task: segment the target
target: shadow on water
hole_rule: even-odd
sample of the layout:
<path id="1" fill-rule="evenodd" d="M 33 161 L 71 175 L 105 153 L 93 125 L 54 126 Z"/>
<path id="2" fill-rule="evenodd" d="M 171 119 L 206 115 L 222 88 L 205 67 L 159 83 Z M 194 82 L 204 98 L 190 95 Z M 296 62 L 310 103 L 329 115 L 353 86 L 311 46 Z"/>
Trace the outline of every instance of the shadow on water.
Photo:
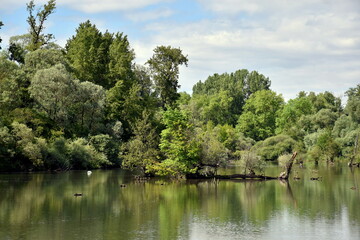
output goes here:
<path id="1" fill-rule="evenodd" d="M 201 180 L 170 181 L 161 179 L 138 181 L 128 172 L 120 170 L 95 170 L 90 176 L 84 171 L 75 171 L 55 174 L 45 173 L 19 174 L 0 174 L 0 239 L 218 239 L 286 239 L 289 235 L 293 239 L 303 239 L 307 237 L 314 239 L 360 239 L 360 211 L 358 210 L 360 199 L 358 187 L 360 178 L 360 169 L 322 167 L 315 170 L 318 175 L 322 177 L 320 181 L 310 181 L 314 169 L 297 169 L 300 180 L 281 181 Z M 276 169 L 269 169 L 271 175 L 280 170 Z M 81 196 L 73 195 L 81 192 Z"/>

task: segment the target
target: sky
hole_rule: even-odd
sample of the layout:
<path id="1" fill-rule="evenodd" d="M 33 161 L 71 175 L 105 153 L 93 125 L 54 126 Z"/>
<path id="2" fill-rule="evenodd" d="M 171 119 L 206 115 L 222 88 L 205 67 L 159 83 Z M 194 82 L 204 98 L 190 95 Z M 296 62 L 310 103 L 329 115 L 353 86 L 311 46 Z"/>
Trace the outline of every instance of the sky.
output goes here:
<path id="1" fill-rule="evenodd" d="M 154 47 L 162 45 L 180 48 L 189 59 L 188 67 L 182 66 L 180 70 L 180 91 L 191 93 L 193 85 L 200 80 L 205 81 L 207 77 L 216 73 L 230 73 L 240 69 L 255 70 L 271 79 L 271 89 L 280 94 L 287 100 L 295 98 L 299 91 L 318 92 L 329 91 L 344 99 L 344 92 L 360 83 L 360 0 L 206 0 L 56 0 L 56 11 L 47 19 L 45 33 L 54 33 L 57 45 L 65 46 L 67 40 L 73 36 L 80 23 L 90 20 L 101 32 L 122 32 L 127 35 L 131 45 L 135 52 L 137 64 L 144 64 L 152 56 Z M 0 20 L 5 24 L 0 30 L 0 35 L 3 40 L 1 46 L 5 48 L 11 36 L 24 34 L 28 32 L 26 4 L 30 0 L 0 0 Z M 48 1 L 35 0 L 35 4 L 38 8 Z"/>

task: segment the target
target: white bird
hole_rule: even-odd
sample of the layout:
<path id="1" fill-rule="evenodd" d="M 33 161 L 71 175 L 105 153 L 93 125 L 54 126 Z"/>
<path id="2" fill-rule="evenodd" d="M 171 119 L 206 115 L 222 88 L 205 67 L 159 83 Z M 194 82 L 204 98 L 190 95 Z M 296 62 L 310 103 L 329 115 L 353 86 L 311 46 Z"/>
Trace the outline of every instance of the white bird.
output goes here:
<path id="1" fill-rule="evenodd" d="M 87 170 L 87 174 L 89 177 L 92 173 L 93 172 L 89 170 L 88 172 Z"/>

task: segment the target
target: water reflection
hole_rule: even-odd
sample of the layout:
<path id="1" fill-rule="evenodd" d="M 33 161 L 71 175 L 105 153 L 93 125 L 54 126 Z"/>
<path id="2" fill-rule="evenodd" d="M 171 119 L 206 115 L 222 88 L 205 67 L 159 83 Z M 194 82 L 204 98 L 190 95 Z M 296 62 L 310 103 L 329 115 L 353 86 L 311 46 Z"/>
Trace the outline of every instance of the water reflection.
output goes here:
<path id="1" fill-rule="evenodd" d="M 360 212 L 358 208 L 360 197 L 359 190 L 360 173 L 359 169 L 339 168 L 317 168 L 317 174 L 322 177 L 320 181 L 309 181 L 313 174 L 312 169 L 297 169 L 300 180 L 287 182 L 273 181 L 212 181 L 164 181 L 160 179 L 153 179 L 149 181 L 135 181 L 128 172 L 118 170 L 94 171 L 89 176 L 86 171 L 76 171 L 56 174 L 44 173 L 0 175 L 0 239 L 221 239 L 288 239 L 290 235 L 292 239 L 360 239 Z M 75 197 L 73 193 L 83 193 L 81 197 Z M 268 171 L 279 172 L 277 168 Z M 123 183 L 127 187 L 120 187 Z M 356 190 L 350 189 L 355 186 Z"/>

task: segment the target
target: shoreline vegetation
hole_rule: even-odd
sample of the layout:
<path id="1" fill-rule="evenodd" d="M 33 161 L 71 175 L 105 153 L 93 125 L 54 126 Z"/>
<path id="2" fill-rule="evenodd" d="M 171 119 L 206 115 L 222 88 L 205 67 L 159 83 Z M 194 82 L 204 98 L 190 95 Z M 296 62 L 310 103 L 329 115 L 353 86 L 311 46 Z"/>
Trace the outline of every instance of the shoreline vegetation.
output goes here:
<path id="1" fill-rule="evenodd" d="M 27 4 L 29 33 L 10 37 L 9 47 L 0 51 L 0 172 L 37 171 L 63 171 L 75 169 L 120 168 L 139 171 L 142 176 L 165 176 L 173 178 L 212 178 L 217 176 L 217 169 L 235 161 L 244 171 L 231 177 L 246 178 L 271 178 L 263 176 L 264 167 L 270 162 L 276 162 L 289 170 L 290 162 L 298 164 L 345 163 L 352 167 L 359 167 L 360 161 L 358 146 L 360 131 L 360 83 L 346 91 L 347 101 L 344 106 L 340 98 L 327 91 L 320 93 L 299 91 L 297 97 L 286 102 L 281 95 L 271 90 L 271 80 L 259 72 L 240 69 L 232 73 L 214 74 L 194 85 L 192 93 L 179 92 L 179 66 L 186 66 L 191 59 L 179 48 L 168 46 L 157 46 L 144 66 L 135 63 L 135 53 L 126 35 L 121 32 L 114 33 L 102 32 L 88 20 L 79 24 L 75 34 L 69 38 L 64 49 L 55 44 L 53 35 L 45 32 L 44 22 L 53 14 L 56 7 L 56 0 L 50 0 L 35 13 L 35 4 L 33 0 Z M 288 179 L 289 171 L 284 175 L 272 178 Z"/>

